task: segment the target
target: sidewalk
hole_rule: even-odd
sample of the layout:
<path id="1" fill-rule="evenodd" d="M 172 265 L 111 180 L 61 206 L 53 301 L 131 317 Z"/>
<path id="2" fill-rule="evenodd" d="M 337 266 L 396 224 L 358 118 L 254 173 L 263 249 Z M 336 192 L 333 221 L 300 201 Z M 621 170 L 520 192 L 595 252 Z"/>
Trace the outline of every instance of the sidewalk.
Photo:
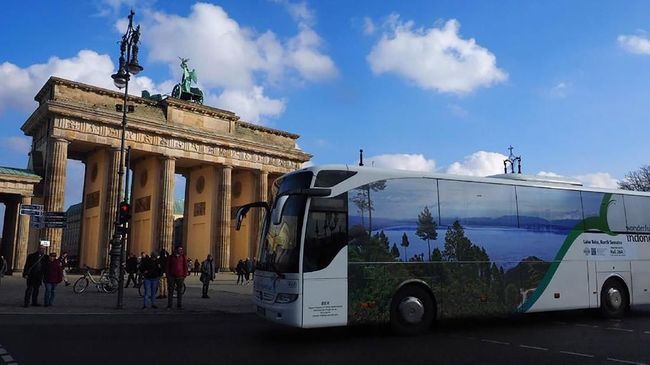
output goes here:
<path id="1" fill-rule="evenodd" d="M 66 286 L 63 282 L 57 286 L 56 292 L 55 305 L 51 307 L 23 307 L 23 301 L 26 284 L 20 273 L 2 278 L 0 284 L 0 314 L 21 314 L 25 313 L 34 314 L 112 314 L 155 313 L 166 312 L 167 299 L 156 299 L 155 303 L 159 309 L 142 309 L 143 299 L 139 296 L 137 288 L 124 288 L 123 310 L 116 310 L 117 292 L 110 294 L 98 292 L 92 282 L 82 294 L 75 294 L 72 289 L 74 283 L 81 275 L 68 275 L 71 286 Z M 185 281 L 187 289 L 183 297 L 183 311 L 171 310 L 180 313 L 186 312 L 199 313 L 221 312 L 234 313 L 255 313 L 255 308 L 252 302 L 252 279 L 249 285 L 236 285 L 236 275 L 232 273 L 218 273 L 215 281 L 210 284 L 209 299 L 201 299 L 202 284 L 199 280 L 199 276 L 190 275 Z M 43 284 L 39 292 L 39 304 L 43 305 L 43 298 L 45 289 Z M 176 303 L 176 298 L 174 298 L 174 308 Z"/>

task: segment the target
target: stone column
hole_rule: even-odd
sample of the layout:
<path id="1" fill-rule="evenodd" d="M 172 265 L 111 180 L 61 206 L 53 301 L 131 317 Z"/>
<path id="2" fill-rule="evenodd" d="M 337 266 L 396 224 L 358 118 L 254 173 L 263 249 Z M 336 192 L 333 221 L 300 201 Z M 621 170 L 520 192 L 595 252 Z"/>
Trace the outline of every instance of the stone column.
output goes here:
<path id="1" fill-rule="evenodd" d="M 30 224 L 30 216 L 24 215 L 20 215 L 18 223 L 18 236 L 16 241 L 15 258 L 13 265 L 13 271 L 22 271 L 28 252 L 28 247 Z M 21 196 L 21 205 L 28 205 L 32 203 L 32 196 Z"/>
<path id="2" fill-rule="evenodd" d="M 118 191 L 119 179 L 120 157 L 120 148 L 114 147 L 108 150 L 107 191 L 105 195 L 105 199 L 102 234 L 102 239 L 99 241 L 101 246 L 97 250 L 99 256 L 97 262 L 108 266 L 108 260 L 110 249 L 110 243 L 115 227 L 115 222 L 117 211 L 117 207 L 118 203 L 124 195 L 122 191 Z"/>
<path id="3" fill-rule="evenodd" d="M 254 256 L 257 254 L 261 231 L 263 214 L 263 210 L 261 209 L 254 209 L 253 211 L 251 223 L 251 237 L 249 247 L 249 255 Z M 268 171 L 258 171 L 256 184 L 255 201 L 268 201 Z"/>
<path id="4" fill-rule="evenodd" d="M 182 244 L 187 251 L 189 242 L 188 241 L 188 229 L 189 225 L 188 225 L 190 213 L 191 209 L 189 205 L 190 203 L 190 198 L 191 174 L 189 171 L 184 174 L 185 180 L 184 203 L 184 208 L 182 232 Z"/>
<path id="5" fill-rule="evenodd" d="M 5 202 L 5 214 L 2 235 L 2 241 L 1 252 L 7 262 L 8 270 L 14 267 L 15 256 L 14 256 L 16 249 L 16 241 L 19 212 L 19 200 L 12 196 L 12 198 Z"/>
<path id="6" fill-rule="evenodd" d="M 159 219 L 159 249 L 165 248 L 168 252 L 172 252 L 173 230 L 174 194 L 175 158 L 167 156 L 161 157 L 161 182 Z"/>
<path id="7" fill-rule="evenodd" d="M 230 269 L 230 243 L 231 201 L 232 167 L 228 166 L 217 167 L 216 192 L 216 251 L 216 256 L 215 260 L 220 270 L 225 271 Z"/>
<path id="8" fill-rule="evenodd" d="M 64 198 L 67 160 L 67 156 L 69 141 L 56 137 L 52 137 L 49 142 L 47 155 L 48 165 L 46 169 L 45 186 L 45 199 L 44 210 L 47 212 L 61 212 L 64 208 Z M 48 240 L 52 243 L 49 252 L 55 252 L 60 255 L 62 235 L 62 228 L 46 228 L 44 231 L 44 239 Z"/>

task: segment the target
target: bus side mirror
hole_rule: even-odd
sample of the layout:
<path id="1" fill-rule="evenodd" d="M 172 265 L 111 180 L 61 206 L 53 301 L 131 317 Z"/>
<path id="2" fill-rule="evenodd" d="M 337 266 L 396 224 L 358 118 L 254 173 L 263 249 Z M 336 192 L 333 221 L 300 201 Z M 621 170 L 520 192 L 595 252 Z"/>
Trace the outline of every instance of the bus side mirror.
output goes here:
<path id="1" fill-rule="evenodd" d="M 287 201 L 289 197 L 289 195 L 283 195 L 278 197 L 276 201 L 275 206 L 272 212 L 272 221 L 273 225 L 277 225 L 281 223 L 283 211 Z"/>
<path id="2" fill-rule="evenodd" d="M 249 206 L 242 206 L 237 210 L 236 217 L 236 230 L 239 231 L 241 227 L 242 222 L 250 208 Z"/>

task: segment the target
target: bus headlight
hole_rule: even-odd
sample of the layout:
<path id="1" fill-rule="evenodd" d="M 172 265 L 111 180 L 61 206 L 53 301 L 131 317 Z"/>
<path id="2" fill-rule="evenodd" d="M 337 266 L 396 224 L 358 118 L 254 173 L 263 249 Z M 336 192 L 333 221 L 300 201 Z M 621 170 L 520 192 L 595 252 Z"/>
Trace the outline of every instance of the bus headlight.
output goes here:
<path id="1" fill-rule="evenodd" d="M 279 293 L 276 298 L 276 303 L 284 304 L 293 302 L 297 300 L 298 296 L 298 294 Z"/>

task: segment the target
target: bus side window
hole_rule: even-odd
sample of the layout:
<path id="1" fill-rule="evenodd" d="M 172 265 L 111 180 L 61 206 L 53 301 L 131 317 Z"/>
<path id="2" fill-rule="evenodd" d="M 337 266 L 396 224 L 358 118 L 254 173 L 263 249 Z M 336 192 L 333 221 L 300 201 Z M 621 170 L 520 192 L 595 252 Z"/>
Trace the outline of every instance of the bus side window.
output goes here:
<path id="1" fill-rule="evenodd" d="M 341 204 L 347 203 L 347 197 L 339 197 L 333 198 L 313 198 L 307 222 L 305 238 L 305 248 L 303 258 L 303 272 L 309 272 L 321 270 L 328 266 L 341 249 L 347 245 L 347 215 Z"/>

